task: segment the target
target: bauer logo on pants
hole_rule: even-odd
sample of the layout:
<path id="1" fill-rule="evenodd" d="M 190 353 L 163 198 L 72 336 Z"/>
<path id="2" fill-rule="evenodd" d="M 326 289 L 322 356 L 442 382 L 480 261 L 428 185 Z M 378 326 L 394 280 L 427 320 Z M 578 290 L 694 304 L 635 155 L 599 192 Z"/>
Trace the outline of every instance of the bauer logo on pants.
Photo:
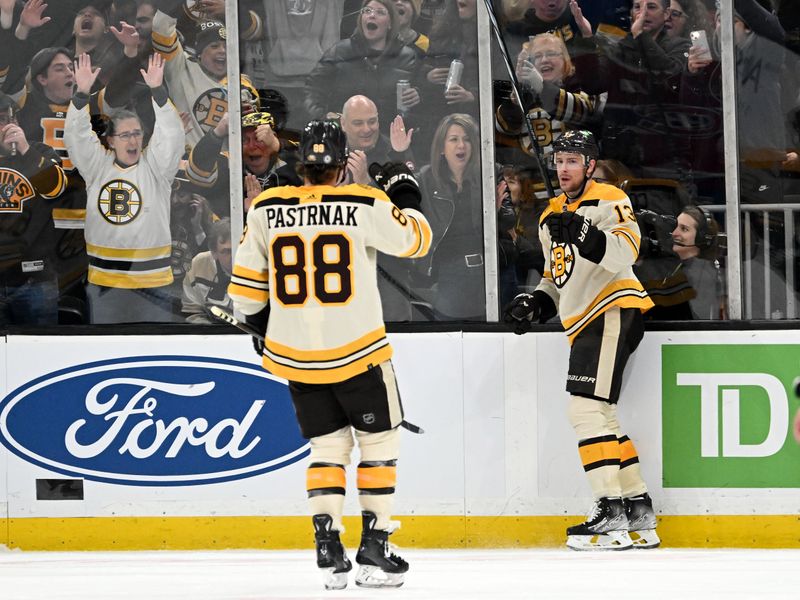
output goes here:
<path id="1" fill-rule="evenodd" d="M 300 434 L 286 384 L 255 365 L 211 358 L 158 356 L 120 359 L 79 365 L 42 376 L 11 392 L 0 404 L 0 441 L 12 452 L 27 461 L 53 471 L 92 480 L 128 485 L 199 485 L 249 477 L 288 466 L 309 454 L 307 442 Z"/>
<path id="2" fill-rule="evenodd" d="M 662 349 L 662 387 L 664 487 L 800 487 L 800 448 L 790 436 L 791 420 L 800 403 L 790 391 L 800 363 L 800 345 L 665 345 Z"/>

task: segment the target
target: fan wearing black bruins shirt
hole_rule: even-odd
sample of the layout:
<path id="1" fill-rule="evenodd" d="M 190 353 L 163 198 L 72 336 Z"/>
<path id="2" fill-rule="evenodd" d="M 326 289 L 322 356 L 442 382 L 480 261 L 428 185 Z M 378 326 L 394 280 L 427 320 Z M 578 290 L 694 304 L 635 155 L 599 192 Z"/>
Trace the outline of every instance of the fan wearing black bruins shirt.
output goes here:
<path id="1" fill-rule="evenodd" d="M 60 198 L 54 214 L 54 223 L 57 230 L 56 259 L 58 263 L 59 280 L 62 291 L 85 276 L 88 264 L 83 233 L 83 224 L 86 202 L 86 186 L 85 181 L 72 162 L 64 142 L 64 133 L 67 110 L 74 88 L 74 76 L 71 51 L 64 47 L 50 47 L 39 50 L 30 60 L 30 89 L 18 86 L 22 81 L 14 73 L 17 63 L 12 64 L 12 73 L 4 87 L 20 108 L 18 116 L 18 121 L 28 140 L 42 142 L 54 150 L 67 177 L 66 188 Z M 18 40 L 9 52 L 27 63 L 25 56 L 29 56 L 31 46 Z M 100 114 L 104 92 L 91 95 L 90 108 L 93 115 Z"/>
<path id="2" fill-rule="evenodd" d="M 52 215 L 53 202 L 65 189 L 66 177 L 54 150 L 41 142 L 29 142 L 20 126 L 15 121 L 13 100 L 4 94 L 0 94 L 0 326 L 12 324 L 30 324 L 53 325 L 57 323 L 58 282 L 54 258 L 56 238 Z"/>

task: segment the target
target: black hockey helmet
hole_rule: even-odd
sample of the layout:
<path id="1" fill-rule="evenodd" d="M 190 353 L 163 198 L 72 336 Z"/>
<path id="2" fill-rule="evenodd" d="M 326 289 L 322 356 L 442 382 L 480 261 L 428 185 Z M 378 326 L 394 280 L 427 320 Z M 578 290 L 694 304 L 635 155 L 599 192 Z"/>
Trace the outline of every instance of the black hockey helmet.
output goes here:
<path id="1" fill-rule="evenodd" d="M 561 152 L 567 152 L 580 154 L 584 156 L 587 164 L 590 159 L 598 160 L 599 156 L 599 149 L 594 136 L 591 132 L 584 130 L 572 130 L 564 133 L 552 143 L 552 157 L 555 158 L 555 154 Z"/>
<path id="2" fill-rule="evenodd" d="M 285 96 L 277 90 L 268 88 L 258 90 L 260 100 L 259 101 L 260 110 L 271 113 L 275 121 L 274 130 L 279 132 L 285 127 L 288 115 L 288 102 Z"/>
<path id="3" fill-rule="evenodd" d="M 337 122 L 329 120 L 312 120 L 307 124 L 302 133 L 300 143 L 301 160 L 304 165 L 336 166 L 342 166 L 347 162 L 348 152 L 345 133 Z"/>

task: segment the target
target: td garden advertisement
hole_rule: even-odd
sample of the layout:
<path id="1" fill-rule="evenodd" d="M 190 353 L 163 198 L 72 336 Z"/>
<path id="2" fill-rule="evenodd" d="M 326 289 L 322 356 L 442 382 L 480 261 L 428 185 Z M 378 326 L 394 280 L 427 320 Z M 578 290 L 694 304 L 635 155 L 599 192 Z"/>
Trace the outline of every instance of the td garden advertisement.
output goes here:
<path id="1" fill-rule="evenodd" d="M 800 370 L 800 344 L 714 345 L 663 345 L 662 350 L 663 479 L 665 487 L 766 488 L 800 487 L 800 446 L 793 441 L 791 423 L 800 403 L 792 391 L 792 383 Z"/>

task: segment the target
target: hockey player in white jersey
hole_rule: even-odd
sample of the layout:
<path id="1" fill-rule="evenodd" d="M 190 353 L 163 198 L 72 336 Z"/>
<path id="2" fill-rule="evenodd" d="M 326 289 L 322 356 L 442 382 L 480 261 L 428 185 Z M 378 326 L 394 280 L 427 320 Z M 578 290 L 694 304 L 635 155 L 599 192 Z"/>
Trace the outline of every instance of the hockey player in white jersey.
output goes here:
<path id="1" fill-rule="evenodd" d="M 347 467 L 355 438 L 361 454 L 356 476 L 363 523 L 361 543 L 356 558 L 359 568 L 355 584 L 368 587 L 399 587 L 409 564 L 389 550 L 388 539 L 395 523 L 390 521 L 395 484 L 403 410 L 391 361 L 392 349 L 386 337 L 376 275 L 376 252 L 411 258 L 425 256 L 431 243 L 431 229 L 421 211 L 419 187 L 405 164 L 370 165 L 370 174 L 383 190 L 356 184 L 338 186 L 347 164 L 346 137 L 339 125 L 331 121 L 311 121 L 300 138 L 304 185 L 269 188 L 254 199 L 235 261 L 229 292 L 236 309 L 246 317 L 249 324 L 266 333 L 261 352 L 265 369 L 290 381 L 290 390 L 301 431 L 312 444 L 307 476 L 307 489 L 315 534 L 318 566 L 323 570 L 326 589 L 344 589 L 351 566 L 340 540 Z"/>
<path id="2" fill-rule="evenodd" d="M 643 313 L 654 305 L 631 269 L 639 253 L 640 233 L 630 200 L 621 189 L 591 180 L 599 151 L 592 134 L 586 131 L 572 131 L 564 134 L 553 144 L 553 156 L 562 194 L 553 200 L 540 218 L 539 235 L 545 257 L 545 273 L 535 292 L 519 294 L 506 308 L 505 321 L 514 325 L 516 334 L 528 331 L 532 322 L 545 321 L 558 313 L 571 344 L 566 390 L 570 393 L 569 418 L 578 438 L 578 450 L 596 502 L 585 523 L 567 528 L 567 545 L 576 550 L 651 548 L 659 545 L 655 516 L 645 483 L 640 474 L 638 455 L 631 440 L 621 432 L 616 413 L 625 365 L 643 337 Z"/>

